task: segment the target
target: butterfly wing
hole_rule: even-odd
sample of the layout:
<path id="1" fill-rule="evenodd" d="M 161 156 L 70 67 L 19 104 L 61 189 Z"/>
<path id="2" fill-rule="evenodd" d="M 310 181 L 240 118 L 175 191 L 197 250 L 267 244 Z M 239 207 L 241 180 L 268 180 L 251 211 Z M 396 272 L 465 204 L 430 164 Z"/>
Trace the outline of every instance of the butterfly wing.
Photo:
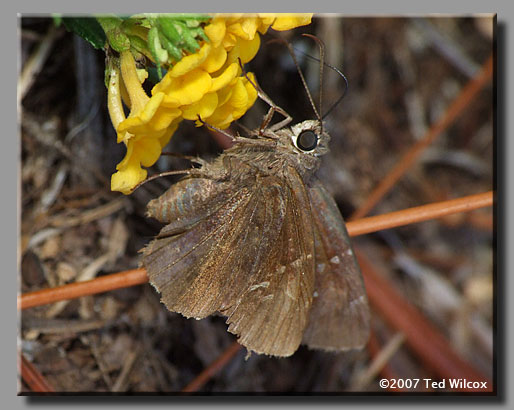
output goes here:
<path id="1" fill-rule="evenodd" d="M 143 265 L 148 272 L 150 283 L 162 294 L 162 300 L 169 310 L 180 313 L 187 317 L 203 318 L 217 311 L 233 299 L 233 295 L 243 292 L 247 283 L 244 273 L 248 268 L 248 275 L 252 273 L 253 266 L 260 265 L 265 253 L 270 251 L 271 242 L 278 236 L 273 227 L 281 225 L 280 210 L 283 205 L 281 197 L 273 194 L 272 189 L 256 192 L 244 187 L 223 200 L 221 204 L 213 202 L 212 207 L 217 210 L 212 213 L 205 213 L 203 218 L 195 223 L 183 225 L 180 232 L 175 221 L 164 227 L 159 235 L 143 251 Z M 269 210 L 265 206 L 265 201 L 269 201 Z M 270 242 L 262 242 L 267 237 Z"/>
<path id="2" fill-rule="evenodd" d="M 216 180 L 203 177 L 187 177 L 174 184 L 163 194 L 159 197 L 150 201 L 147 206 L 147 216 L 155 218 L 161 222 L 168 223 L 165 230 L 161 231 L 160 237 L 179 233 L 218 210 L 217 208 L 234 196 L 230 190 L 230 186 L 229 182 Z"/>
<path id="3" fill-rule="evenodd" d="M 152 284 L 162 295 L 162 300 L 169 309 L 189 317 L 202 318 L 219 311 L 228 316 L 229 330 L 239 336 L 239 341 L 250 350 L 271 355 L 286 356 L 294 353 L 300 343 L 306 325 L 314 287 L 314 243 L 311 217 L 303 214 L 310 213 L 308 197 L 300 177 L 296 174 L 291 177 L 291 186 L 272 176 L 254 178 L 251 184 L 241 187 L 233 195 L 223 196 L 220 204 L 212 204 L 216 211 L 193 224 L 183 227 L 185 231 L 164 227 L 162 233 L 144 249 L 143 262 Z"/>
<path id="4" fill-rule="evenodd" d="M 345 224 L 334 200 L 318 180 L 314 178 L 308 190 L 315 228 L 316 279 L 314 296 L 308 325 L 302 342 L 313 348 L 328 350 L 345 350 L 364 347 L 368 339 L 370 315 L 368 303 L 362 276 L 350 243 Z"/>
<path id="5" fill-rule="evenodd" d="M 236 301 L 234 305 L 222 312 L 228 316 L 229 331 L 240 336 L 238 341 L 250 350 L 260 353 L 279 356 L 289 356 L 296 351 L 302 340 L 303 332 L 307 324 L 314 286 L 314 242 L 312 220 L 310 216 L 310 207 L 305 187 L 299 176 L 293 168 L 287 171 L 288 182 L 277 187 L 286 204 L 284 219 L 280 233 L 268 257 L 254 276 L 249 287 Z"/>

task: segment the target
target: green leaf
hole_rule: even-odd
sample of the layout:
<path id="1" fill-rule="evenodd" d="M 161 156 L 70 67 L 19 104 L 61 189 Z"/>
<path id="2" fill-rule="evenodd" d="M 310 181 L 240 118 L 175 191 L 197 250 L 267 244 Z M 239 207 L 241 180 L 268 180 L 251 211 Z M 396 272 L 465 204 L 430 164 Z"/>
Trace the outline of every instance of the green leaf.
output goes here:
<path id="1" fill-rule="evenodd" d="M 169 55 L 177 61 L 178 61 L 182 58 L 182 54 L 181 50 L 174 45 L 166 36 L 162 35 L 163 36 L 159 36 L 161 43 L 162 46 L 168 51 Z"/>
<path id="2" fill-rule="evenodd" d="M 95 18 L 91 17 L 63 17 L 62 21 L 67 30 L 75 33 L 86 40 L 96 49 L 102 49 L 106 42 L 106 37 L 102 28 Z"/>
<path id="3" fill-rule="evenodd" d="M 164 35 L 169 40 L 173 43 L 176 44 L 180 42 L 180 36 L 178 32 L 173 23 L 173 19 L 166 17 L 158 17 L 157 20 L 160 30 Z"/>
<path id="4" fill-rule="evenodd" d="M 161 64 L 168 60 L 168 54 L 167 50 L 163 49 L 161 45 L 158 30 L 155 26 L 148 32 L 148 45 L 153 56 L 155 60 L 155 63 L 157 67 L 159 78 L 162 78 Z"/>
<path id="5" fill-rule="evenodd" d="M 126 34 L 122 31 L 122 27 L 123 20 L 116 16 L 104 16 L 102 17 L 97 17 L 97 20 L 103 29 L 106 35 L 110 45 L 114 50 L 120 53 L 124 51 L 129 50 L 131 45 L 129 39 Z"/>
<path id="6" fill-rule="evenodd" d="M 198 43 L 190 32 L 190 29 L 187 28 L 185 24 L 177 21 L 175 22 L 175 26 L 181 37 L 182 41 L 183 48 L 192 53 L 196 52 L 200 47 Z"/>

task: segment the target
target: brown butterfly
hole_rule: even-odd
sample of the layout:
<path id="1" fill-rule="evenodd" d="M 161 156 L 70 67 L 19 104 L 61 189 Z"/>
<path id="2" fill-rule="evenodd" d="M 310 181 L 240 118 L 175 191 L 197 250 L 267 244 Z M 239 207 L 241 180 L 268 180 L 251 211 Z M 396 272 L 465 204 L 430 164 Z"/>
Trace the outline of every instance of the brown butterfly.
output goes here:
<path id="1" fill-rule="evenodd" d="M 200 161 L 201 167 L 185 171 L 187 175 L 161 196 L 148 203 L 147 214 L 167 224 L 145 249 L 142 261 L 152 284 L 162 295 L 162 301 L 170 311 L 199 319 L 218 312 L 227 317 L 228 330 L 238 336 L 238 342 L 250 351 L 275 356 L 291 356 L 303 342 L 311 348 L 335 351 L 364 347 L 369 335 L 369 308 L 363 281 L 343 220 L 335 202 L 314 174 L 320 165 L 320 156 L 328 152 L 329 135 L 323 130 L 322 120 L 309 96 L 318 119 L 305 121 L 289 127 L 291 117 L 275 104 L 255 85 L 260 97 L 271 106 L 260 128 L 246 137 L 233 137 L 234 145 L 211 162 Z M 282 113 L 286 118 L 275 125 L 269 125 L 274 112 Z"/>

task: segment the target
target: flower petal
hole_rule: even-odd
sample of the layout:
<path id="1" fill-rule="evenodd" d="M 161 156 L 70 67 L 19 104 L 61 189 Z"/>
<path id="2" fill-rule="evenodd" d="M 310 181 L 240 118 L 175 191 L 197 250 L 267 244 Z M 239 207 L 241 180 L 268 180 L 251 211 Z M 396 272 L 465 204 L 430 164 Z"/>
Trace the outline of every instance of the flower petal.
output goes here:
<path id="1" fill-rule="evenodd" d="M 163 92 L 166 93 L 168 92 L 170 88 L 174 78 L 172 76 L 170 71 L 168 71 L 164 77 L 160 80 L 160 82 L 155 85 L 152 90 L 152 95 L 154 95 L 159 92 Z"/>
<path id="2" fill-rule="evenodd" d="M 176 78 L 172 85 L 171 90 L 165 97 L 163 101 L 163 105 L 169 105 L 169 103 L 174 103 L 178 101 L 180 105 L 188 105 L 198 101 L 208 92 L 209 92 L 212 85 L 212 80 L 209 74 L 201 69 L 196 69 L 178 78 Z"/>
<path id="3" fill-rule="evenodd" d="M 163 148 L 164 148 L 171 138 L 171 137 L 174 133 L 178 127 L 178 126 L 182 120 L 180 117 L 173 120 L 173 121 L 168 128 L 166 133 L 161 137 L 158 139 L 162 149 Z"/>
<path id="4" fill-rule="evenodd" d="M 225 62 L 227 58 L 227 52 L 224 47 L 220 46 L 212 49 L 210 54 L 202 64 L 201 67 L 202 68 L 209 73 L 212 73 L 217 71 L 222 67 Z"/>
<path id="5" fill-rule="evenodd" d="M 138 158 L 142 166 L 148 167 L 152 166 L 158 159 L 161 153 L 161 147 L 159 139 L 153 138 L 144 138 L 133 143 L 135 144 L 133 154 L 132 154 L 134 158 Z"/>
<path id="6" fill-rule="evenodd" d="M 190 72 L 200 66 L 207 58 L 213 46 L 209 43 L 205 43 L 200 49 L 197 53 L 189 55 L 184 57 L 178 62 L 174 66 L 169 72 L 172 77 L 180 77 Z"/>
<path id="7" fill-rule="evenodd" d="M 233 24 L 240 21 L 246 15 L 243 13 L 229 13 L 227 14 L 221 15 L 226 19 L 227 25 Z"/>
<path id="8" fill-rule="evenodd" d="M 133 156 L 134 146 L 133 144 L 127 144 L 127 152 L 123 160 L 116 166 L 117 172 L 111 176 L 111 191 L 119 191 L 127 195 L 131 193 L 132 189 L 140 182 L 146 178 L 147 172 L 141 168 L 139 159 Z"/>
<path id="9" fill-rule="evenodd" d="M 135 186 L 146 178 L 147 174 L 146 170 L 142 169 L 137 160 L 132 162 L 126 167 L 120 170 L 111 176 L 111 190 L 121 192 L 126 195 L 130 194 Z"/>
<path id="10" fill-rule="evenodd" d="M 233 107 L 234 111 L 246 110 L 247 105 L 248 101 L 248 93 L 241 77 L 239 77 L 233 88 L 233 92 L 229 102 L 229 104 Z"/>
<path id="11" fill-rule="evenodd" d="M 234 62 L 228 66 L 222 74 L 217 77 L 212 78 L 212 83 L 210 92 L 217 91 L 227 86 L 239 73 L 240 68 L 238 63 Z"/>
<path id="12" fill-rule="evenodd" d="M 158 93 L 153 95 L 144 107 L 139 116 L 142 122 L 146 123 L 150 121 L 159 107 L 164 97 L 164 93 Z"/>
<path id="13" fill-rule="evenodd" d="M 260 37 L 257 33 L 254 38 L 248 41 L 243 39 L 239 39 L 240 57 L 243 64 L 249 62 L 254 58 L 257 53 L 260 46 Z"/>
<path id="14" fill-rule="evenodd" d="M 201 119 L 209 117 L 214 112 L 217 107 L 218 103 L 218 95 L 214 92 L 205 94 L 203 98 L 199 101 L 195 103 L 188 106 L 182 108 L 182 118 L 189 120 L 197 120 L 199 115 Z"/>
<path id="15" fill-rule="evenodd" d="M 235 45 L 228 54 L 227 59 L 227 64 L 231 64 L 238 61 L 239 57 L 244 65 L 246 63 L 254 58 L 259 48 L 260 44 L 260 37 L 258 33 L 252 40 L 246 40 L 238 38 Z"/>
<path id="16" fill-rule="evenodd" d="M 218 96 L 218 107 L 220 107 L 224 105 L 228 102 L 232 95 L 233 89 L 233 87 L 228 87 L 228 86 L 223 88 L 217 92 Z M 235 78 L 232 82 L 232 84 L 235 84 Z"/>
<path id="17" fill-rule="evenodd" d="M 223 47 L 227 50 L 231 50 L 237 43 L 238 37 L 233 34 L 234 33 L 227 33 L 224 38 L 222 43 Z"/>
<path id="18" fill-rule="evenodd" d="M 213 114 L 209 117 L 203 119 L 211 125 L 217 127 L 221 129 L 226 129 L 231 123 L 233 121 L 232 108 L 229 104 L 225 105 L 217 108 Z M 199 122 L 196 122 L 198 126 L 203 125 Z"/>
<path id="19" fill-rule="evenodd" d="M 224 37 L 225 37 L 226 29 L 225 19 L 223 18 L 215 17 L 210 24 L 205 27 L 204 31 L 214 47 L 218 47 L 221 43 Z"/>
<path id="20" fill-rule="evenodd" d="M 246 90 L 248 94 L 248 98 L 247 111 L 254 104 L 258 97 L 258 92 L 254 85 L 257 82 L 253 73 L 249 73 L 247 74 L 249 78 L 253 83 L 253 84 L 249 81 L 246 78 L 244 84 Z"/>
<path id="21" fill-rule="evenodd" d="M 312 17 L 312 13 L 307 13 L 305 14 L 279 14 L 274 22 L 271 27 L 275 30 L 280 31 L 288 30 L 297 27 L 310 24 Z"/>
<path id="22" fill-rule="evenodd" d="M 247 17 L 227 26 L 227 32 L 231 33 L 243 39 L 248 40 L 252 40 L 256 33 L 258 26 L 258 21 L 256 17 Z"/>
<path id="23" fill-rule="evenodd" d="M 168 108 L 161 106 L 157 111 L 150 124 L 148 124 L 151 129 L 156 131 L 164 129 L 170 126 L 171 122 L 177 118 L 181 116 L 182 112 L 181 110 L 174 108 Z"/>

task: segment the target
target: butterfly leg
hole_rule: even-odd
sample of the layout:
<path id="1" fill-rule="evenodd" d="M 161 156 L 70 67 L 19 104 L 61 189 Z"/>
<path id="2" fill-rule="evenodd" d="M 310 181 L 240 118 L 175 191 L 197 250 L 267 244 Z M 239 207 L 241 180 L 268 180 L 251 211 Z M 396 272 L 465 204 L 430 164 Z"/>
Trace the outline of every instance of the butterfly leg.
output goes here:
<path id="1" fill-rule="evenodd" d="M 243 73 L 245 77 L 252 85 L 256 89 L 258 96 L 270 106 L 270 108 L 264 118 L 259 129 L 258 135 L 263 136 L 269 136 L 264 132 L 267 128 L 275 112 L 282 114 L 285 118 L 277 124 L 272 125 L 268 130 L 272 132 L 282 128 L 292 121 L 292 117 L 283 109 L 274 103 L 268 95 L 263 91 L 261 87 L 250 79 L 247 74 L 244 68 L 240 58 L 239 59 L 239 63 Z"/>
<path id="2" fill-rule="evenodd" d="M 198 116 L 198 121 L 202 123 L 205 126 L 224 135 L 229 138 L 232 142 L 235 142 L 236 138 L 235 136 L 227 132 L 208 123 L 203 120 L 199 114 Z"/>

